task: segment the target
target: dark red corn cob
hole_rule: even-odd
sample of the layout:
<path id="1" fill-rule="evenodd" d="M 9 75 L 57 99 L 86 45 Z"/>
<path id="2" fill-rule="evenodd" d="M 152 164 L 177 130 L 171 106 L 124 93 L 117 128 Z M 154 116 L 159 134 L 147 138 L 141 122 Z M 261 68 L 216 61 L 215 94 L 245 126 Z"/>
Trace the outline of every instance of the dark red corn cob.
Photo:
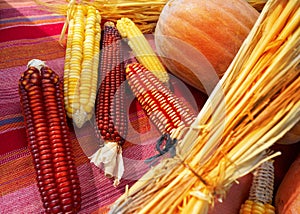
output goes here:
<path id="1" fill-rule="evenodd" d="M 23 73 L 19 81 L 19 88 L 20 100 L 26 128 L 28 144 L 32 157 L 37 177 L 37 183 L 43 204 L 46 213 L 76 213 L 80 210 L 81 202 L 81 190 L 73 155 L 69 132 L 65 115 L 62 85 L 57 74 L 49 68 L 43 65 L 40 70 L 29 65 L 28 69 Z"/>
<path id="2" fill-rule="evenodd" d="M 126 77 L 121 44 L 121 37 L 118 31 L 112 22 L 106 22 L 104 28 L 100 64 L 100 69 L 99 73 L 100 79 L 100 86 L 97 95 L 95 112 L 96 128 L 99 137 L 101 136 L 105 142 L 119 142 L 121 146 L 124 142 L 124 138 L 127 134 L 126 115 L 124 101 L 125 88 L 123 83 Z"/>
<path id="3" fill-rule="evenodd" d="M 148 70 L 142 65 L 138 63 L 133 63 L 126 66 L 126 78 L 133 92 L 142 106 L 146 113 L 160 131 L 162 133 L 166 133 L 170 134 L 176 130 L 177 128 L 190 126 L 193 121 L 195 120 L 196 116 L 183 102 L 181 99 L 180 99 L 156 77 L 153 73 Z"/>
<path id="4" fill-rule="evenodd" d="M 123 174 L 124 168 L 122 156 L 122 144 L 124 143 L 127 132 L 127 122 L 124 97 L 125 91 L 124 81 L 126 77 L 123 59 L 124 58 L 121 46 L 121 37 L 118 31 L 112 22 L 107 22 L 104 26 L 103 34 L 102 38 L 100 63 L 99 70 L 100 84 L 96 98 L 95 117 L 95 128 L 97 137 L 100 139 L 101 148 L 91 156 L 91 162 L 98 166 L 102 163 L 104 164 L 105 175 L 115 178 L 114 186 L 117 186 Z"/>

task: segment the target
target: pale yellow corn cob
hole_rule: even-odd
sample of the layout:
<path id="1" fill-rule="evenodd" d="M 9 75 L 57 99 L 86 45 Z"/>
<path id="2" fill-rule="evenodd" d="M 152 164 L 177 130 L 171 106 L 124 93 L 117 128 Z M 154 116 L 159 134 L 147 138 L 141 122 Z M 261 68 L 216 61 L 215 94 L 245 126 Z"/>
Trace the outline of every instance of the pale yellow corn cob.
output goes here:
<path id="1" fill-rule="evenodd" d="M 165 83 L 169 82 L 169 77 L 167 72 L 165 68 L 157 56 L 147 40 L 141 31 L 130 18 L 122 18 L 117 21 L 117 28 L 123 38 L 127 38 L 129 47 L 132 49 L 138 61 L 150 71 L 153 72 L 156 77 L 161 81 Z"/>
<path id="2" fill-rule="evenodd" d="M 87 121 L 92 117 L 95 101 L 97 88 L 98 72 L 99 58 L 100 48 L 101 30 L 100 26 L 101 18 L 99 11 L 92 6 L 77 5 L 73 7 L 74 11 L 71 17 L 70 16 L 68 32 L 64 71 L 64 97 L 66 109 L 68 117 L 72 118 L 76 126 L 80 128 Z"/>

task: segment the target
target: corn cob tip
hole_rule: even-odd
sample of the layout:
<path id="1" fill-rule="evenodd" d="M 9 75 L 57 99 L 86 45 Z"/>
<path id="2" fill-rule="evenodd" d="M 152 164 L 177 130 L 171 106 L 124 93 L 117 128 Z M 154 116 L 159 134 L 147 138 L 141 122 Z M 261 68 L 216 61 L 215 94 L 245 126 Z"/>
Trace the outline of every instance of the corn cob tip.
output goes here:
<path id="1" fill-rule="evenodd" d="M 140 29 L 135 24 L 131 19 L 127 18 L 122 18 L 117 21 L 117 22 L 116 26 L 120 34 L 123 38 L 127 38 L 128 42 L 128 45 L 132 50 L 138 62 L 145 66 L 148 69 L 163 82 L 168 82 L 169 80 L 169 74 L 168 74 L 166 69 L 155 52 L 146 38 Z"/>
<path id="2" fill-rule="evenodd" d="M 93 155 L 89 157 L 91 163 L 93 163 L 98 167 L 102 164 L 103 164 L 105 175 L 109 178 L 114 178 L 114 184 L 113 184 L 115 187 L 118 186 L 123 175 L 124 171 L 124 164 L 122 154 L 122 148 L 119 144 L 118 142 L 105 142 L 103 147 L 102 147 L 96 151 Z"/>

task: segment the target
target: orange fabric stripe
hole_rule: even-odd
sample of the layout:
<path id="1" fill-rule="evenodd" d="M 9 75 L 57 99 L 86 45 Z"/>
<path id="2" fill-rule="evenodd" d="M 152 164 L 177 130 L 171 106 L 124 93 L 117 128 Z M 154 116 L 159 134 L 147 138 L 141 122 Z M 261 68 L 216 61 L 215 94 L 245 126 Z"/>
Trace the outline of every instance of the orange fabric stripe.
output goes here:
<path id="1" fill-rule="evenodd" d="M 53 39 L 53 41 L 48 41 L 46 42 L 33 44 L 23 45 L 18 46 L 16 45 L 9 47 L 3 48 L 2 51 L 5 52 L 1 61 L 6 62 L 2 64 L 0 64 L 0 69 L 3 69 L 11 67 L 22 66 L 27 64 L 29 59 L 36 58 L 46 61 L 63 57 L 65 56 L 65 49 L 59 44 L 57 40 Z M 13 60 L 11 60 L 11 58 L 14 54 L 17 57 Z M 15 54 L 18 53 L 17 55 Z"/>
<path id="2" fill-rule="evenodd" d="M 105 214 L 109 213 L 110 207 L 109 206 L 105 206 L 103 207 L 102 207 L 98 209 L 91 213 L 92 214 Z"/>

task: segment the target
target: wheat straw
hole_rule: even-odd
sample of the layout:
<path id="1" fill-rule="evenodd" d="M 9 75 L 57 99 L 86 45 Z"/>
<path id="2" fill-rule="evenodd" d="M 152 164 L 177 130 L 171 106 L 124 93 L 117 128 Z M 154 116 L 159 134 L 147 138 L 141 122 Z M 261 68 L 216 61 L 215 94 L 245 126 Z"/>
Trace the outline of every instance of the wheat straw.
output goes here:
<path id="1" fill-rule="evenodd" d="M 162 10 L 164 6 L 167 2 L 167 0 L 153 0 L 149 1 L 145 0 L 139 0 L 135 1 L 131 0 L 97 0 L 91 1 L 87 0 L 83 0 L 79 3 L 84 4 L 91 5 L 97 8 L 101 14 L 102 20 L 107 20 L 115 22 L 122 17 L 126 17 L 132 19 L 139 28 L 143 33 L 151 33 L 154 31 L 157 21 Z M 77 1 L 66 1 L 65 3 L 48 0 L 43 1 L 41 0 L 35 0 L 36 3 L 43 6 L 47 9 L 60 14 L 67 15 L 68 8 L 70 8 L 70 3 L 75 4 Z"/>
<path id="2" fill-rule="evenodd" d="M 144 0 L 82 0 L 78 2 L 82 4 L 87 4 L 95 6 L 100 12 L 103 20 L 107 20 L 115 22 L 122 17 L 126 17 L 131 19 L 140 29 L 144 33 L 152 33 L 155 29 L 156 24 L 159 18 L 161 12 L 168 0 L 150 0 L 152 1 Z M 68 7 L 68 3 L 72 2 L 76 3 L 76 1 L 70 0 L 66 1 L 40 0 L 35 0 L 36 3 L 43 6 L 47 9 L 55 12 L 60 14 L 67 15 Z M 261 10 L 265 4 L 267 0 L 248 0 L 249 4 L 255 8 Z"/>
<path id="3" fill-rule="evenodd" d="M 219 83 L 215 88 L 186 135 L 176 148 L 177 154 L 174 158 L 166 159 L 153 168 L 131 187 L 128 192 L 117 200 L 112 207 L 110 213 L 206 213 L 216 200 L 222 200 L 233 182 L 255 169 L 264 162 L 278 156 L 280 152 L 266 155 L 265 151 L 293 127 L 300 120 L 300 52 L 299 48 L 300 42 L 300 14 L 300 1 L 276 0 L 269 0 L 265 6 L 259 18 L 232 63 Z"/>

